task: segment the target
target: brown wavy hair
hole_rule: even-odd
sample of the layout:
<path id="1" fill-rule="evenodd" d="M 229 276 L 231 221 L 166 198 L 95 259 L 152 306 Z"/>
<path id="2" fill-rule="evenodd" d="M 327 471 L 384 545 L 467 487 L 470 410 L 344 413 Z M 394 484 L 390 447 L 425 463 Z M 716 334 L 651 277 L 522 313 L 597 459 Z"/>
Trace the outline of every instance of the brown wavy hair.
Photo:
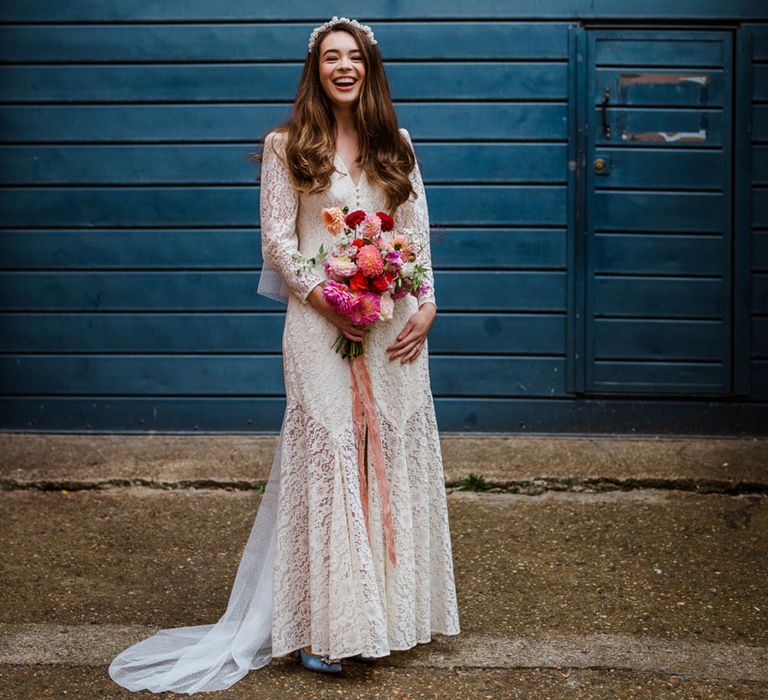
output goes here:
<path id="1" fill-rule="evenodd" d="M 408 177 L 417 162 L 406 139 L 400 132 L 380 51 L 377 45 L 371 44 L 363 30 L 349 24 L 337 24 L 321 33 L 306 58 L 290 116 L 273 130 L 286 134 L 286 160 L 297 190 L 311 194 L 321 192 L 329 186 L 334 167 L 335 143 L 335 119 L 331 104 L 319 80 L 320 44 L 330 31 L 345 31 L 353 36 L 362 54 L 365 66 L 365 74 L 360 95 L 353 108 L 353 117 L 358 133 L 359 155 L 356 161 L 366 173 L 368 180 L 381 186 L 386 194 L 389 215 L 415 192 Z M 252 160 L 262 161 L 263 150 L 250 156 Z"/>

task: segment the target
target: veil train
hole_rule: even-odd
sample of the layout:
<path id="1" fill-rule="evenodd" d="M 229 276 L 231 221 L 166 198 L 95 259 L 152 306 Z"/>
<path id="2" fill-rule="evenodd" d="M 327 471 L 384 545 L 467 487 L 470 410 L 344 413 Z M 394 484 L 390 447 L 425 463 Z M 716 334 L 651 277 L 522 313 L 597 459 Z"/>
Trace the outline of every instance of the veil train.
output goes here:
<path id="1" fill-rule="evenodd" d="M 215 624 L 164 629 L 124 650 L 113 659 L 109 667 L 109 675 L 118 684 L 132 691 L 147 689 L 156 693 L 168 691 L 188 694 L 226 689 L 242 678 L 251 670 L 265 666 L 272 658 L 272 578 L 276 532 L 277 510 L 279 498 L 281 454 L 285 425 L 283 421 L 267 484 L 237 571 L 226 611 Z"/>

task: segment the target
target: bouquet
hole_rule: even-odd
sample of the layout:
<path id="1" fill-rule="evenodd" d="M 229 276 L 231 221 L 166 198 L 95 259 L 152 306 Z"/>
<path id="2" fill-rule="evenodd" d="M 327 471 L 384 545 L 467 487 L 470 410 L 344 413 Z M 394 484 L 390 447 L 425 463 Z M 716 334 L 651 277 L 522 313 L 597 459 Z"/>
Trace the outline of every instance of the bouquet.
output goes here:
<path id="1" fill-rule="evenodd" d="M 410 294 L 418 298 L 429 292 L 429 285 L 425 280 L 427 273 L 426 265 L 418 259 L 421 248 L 416 247 L 413 230 L 406 228 L 399 232 L 394 231 L 394 220 L 383 211 L 372 214 L 362 210 L 349 211 L 347 206 L 322 209 L 324 227 L 337 238 L 331 250 L 326 251 L 322 244 L 314 257 L 302 260 L 311 270 L 321 264 L 327 278 L 322 287 L 323 296 L 336 311 L 351 318 L 357 326 L 370 326 L 380 321 L 392 320 L 395 301 Z M 333 348 L 346 360 L 363 354 L 362 342 L 349 340 L 341 331 Z"/>

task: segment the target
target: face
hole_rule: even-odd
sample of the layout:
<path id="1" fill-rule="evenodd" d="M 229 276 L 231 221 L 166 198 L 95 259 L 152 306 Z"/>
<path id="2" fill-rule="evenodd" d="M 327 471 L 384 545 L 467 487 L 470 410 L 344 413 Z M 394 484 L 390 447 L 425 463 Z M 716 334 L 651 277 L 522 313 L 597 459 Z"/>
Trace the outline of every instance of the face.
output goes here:
<path id="1" fill-rule="evenodd" d="M 353 36 L 345 31 L 331 31 L 321 42 L 319 52 L 319 79 L 325 93 L 334 106 L 342 108 L 350 108 L 360 96 L 365 73 L 365 68 L 363 56 Z"/>

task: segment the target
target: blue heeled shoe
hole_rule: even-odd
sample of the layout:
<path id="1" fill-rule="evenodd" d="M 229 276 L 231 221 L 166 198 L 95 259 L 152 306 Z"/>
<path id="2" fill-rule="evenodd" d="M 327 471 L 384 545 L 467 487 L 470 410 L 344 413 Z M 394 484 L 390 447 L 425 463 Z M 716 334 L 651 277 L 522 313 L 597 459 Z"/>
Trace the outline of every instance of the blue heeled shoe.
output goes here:
<path id="1" fill-rule="evenodd" d="M 330 673 L 338 673 L 342 671 L 342 665 L 338 662 L 332 662 L 326 657 L 306 652 L 303 648 L 292 652 L 296 658 L 301 660 L 303 666 L 309 670 Z"/>

